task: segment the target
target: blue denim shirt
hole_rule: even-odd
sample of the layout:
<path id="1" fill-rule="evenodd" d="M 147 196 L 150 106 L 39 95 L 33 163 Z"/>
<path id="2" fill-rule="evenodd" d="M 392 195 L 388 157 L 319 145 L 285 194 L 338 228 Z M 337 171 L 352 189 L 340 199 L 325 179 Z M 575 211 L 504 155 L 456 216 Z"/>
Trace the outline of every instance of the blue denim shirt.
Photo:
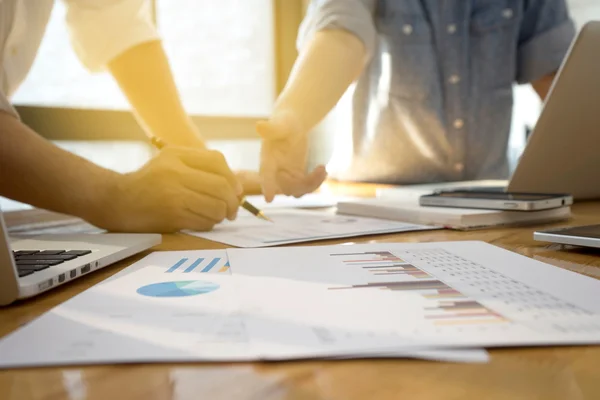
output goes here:
<path id="1" fill-rule="evenodd" d="M 334 177 L 345 180 L 408 184 L 413 183 L 476 179 L 502 179 L 508 176 L 507 150 L 513 102 L 512 84 L 534 81 L 558 70 L 576 32 L 564 0 L 313 0 L 300 30 L 298 46 L 316 31 L 326 29 L 344 29 L 356 35 L 365 45 L 370 57 L 368 66 L 357 82 L 353 97 L 353 151 L 351 164 L 347 170 L 337 172 Z"/>

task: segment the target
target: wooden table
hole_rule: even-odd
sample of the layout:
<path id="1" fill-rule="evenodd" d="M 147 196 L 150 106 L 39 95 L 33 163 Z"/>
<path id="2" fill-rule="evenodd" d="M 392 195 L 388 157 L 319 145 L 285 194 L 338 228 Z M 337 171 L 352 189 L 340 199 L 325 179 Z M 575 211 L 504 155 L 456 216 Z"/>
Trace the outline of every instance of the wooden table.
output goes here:
<path id="1" fill-rule="evenodd" d="M 267 400 L 326 399 L 330 400 L 379 399 L 600 399 L 600 347 L 547 347 L 491 350 L 491 363 L 475 365 L 406 360 L 309 361 L 274 363 L 146 365 L 102 366 L 0 371 L 0 400 L 51 399 L 109 399 L 194 399 L 221 400 L 246 399 Z M 600 202 L 575 204 L 573 220 L 543 226 L 495 229 L 468 232 L 438 231 L 397 234 L 322 242 L 329 244 L 352 242 L 424 242 L 458 240 L 483 240 L 532 258 L 594 277 L 600 277 L 600 251 L 534 242 L 531 233 L 537 228 L 600 223 Z M 147 254 L 142 254 L 83 278 L 32 301 L 23 302 L 0 310 L 0 336 L 7 334 L 57 305 L 117 272 Z M 153 250 L 219 249 L 226 246 L 182 234 L 164 235 L 163 243 Z"/>

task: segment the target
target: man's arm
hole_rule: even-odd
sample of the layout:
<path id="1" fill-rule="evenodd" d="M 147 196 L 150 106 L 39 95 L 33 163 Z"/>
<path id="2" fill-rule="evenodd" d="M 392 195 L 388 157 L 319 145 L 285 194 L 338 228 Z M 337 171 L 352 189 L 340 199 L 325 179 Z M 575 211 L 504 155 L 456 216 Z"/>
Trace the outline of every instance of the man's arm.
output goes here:
<path id="1" fill-rule="evenodd" d="M 542 101 L 543 102 L 545 101 L 549 92 L 553 82 L 556 76 L 556 73 L 552 73 L 541 78 L 533 82 L 532 81 L 532 86 Z"/>
<path id="2" fill-rule="evenodd" d="M 204 144 L 201 136 L 182 106 L 165 53 L 162 48 L 159 36 L 152 21 L 151 2 L 147 0 L 65 0 L 68 7 L 66 17 L 72 45 L 81 62 L 91 71 L 101 71 L 107 66 L 133 107 L 137 118 L 148 135 L 158 136 L 170 145 L 204 148 Z"/>
<path id="3" fill-rule="evenodd" d="M 147 133 L 158 137 L 171 145 L 197 147 L 204 147 L 203 139 L 189 116 L 184 109 L 174 81 L 170 67 L 160 41 L 151 41 L 134 46 L 116 57 L 108 63 L 108 68 L 131 104 L 140 123 Z"/>
<path id="4" fill-rule="evenodd" d="M 308 174 L 306 167 L 308 148 L 308 133 L 335 105 L 352 82 L 359 77 L 376 46 L 377 33 L 373 18 L 377 4 L 376 0 L 320 0 L 311 2 L 306 16 L 301 25 L 297 42 L 300 53 L 285 87 L 277 101 L 271 118 L 267 121 L 259 122 L 256 128 L 263 140 L 261 150 L 261 175 L 263 192 L 267 201 L 271 200 L 276 193 L 299 196 L 316 190 L 327 176 L 325 168 L 322 164 Z"/>
<path id="5" fill-rule="evenodd" d="M 183 107 L 166 55 L 159 41 L 153 41 L 137 45 L 129 49 L 109 62 L 107 66 L 132 106 L 139 122 L 144 128 L 147 134 L 161 138 L 170 145 L 200 148 L 206 148 L 203 138 L 195 125 Z M 254 174 L 241 172 L 237 174 L 236 191 L 247 193 L 256 192 Z"/>
<path id="6" fill-rule="evenodd" d="M 313 37 L 302 49 L 287 83 L 276 104 L 270 120 L 257 124 L 257 130 L 263 139 L 261 158 L 261 172 L 263 192 L 268 202 L 278 193 L 299 196 L 316 190 L 326 177 L 326 170 L 322 165 L 307 175 L 304 169 L 308 150 L 308 133 L 336 104 L 352 82 L 358 78 L 364 68 L 368 56 L 364 43 L 354 35 L 342 30 L 324 30 L 316 33 Z"/>
<path id="7" fill-rule="evenodd" d="M 523 14 L 520 25 L 520 31 L 518 39 L 516 81 L 520 84 L 531 83 L 534 89 L 544 102 L 547 96 L 555 76 L 566 54 L 576 33 L 575 26 L 569 15 L 569 8 L 566 0 L 527 1 L 523 9 Z"/>
<path id="8" fill-rule="evenodd" d="M 236 194 L 232 189 L 235 179 L 221 154 L 213 151 L 173 147 L 166 148 L 139 170 L 128 174 L 120 174 L 100 167 L 82 158 L 63 150 L 42 138 L 12 115 L 0 110 L 0 195 L 47 209 L 80 217 L 99 227 L 115 231 L 138 232 L 169 232 L 183 229 L 208 230 L 225 218 L 234 218 L 240 205 Z"/>
<path id="9" fill-rule="evenodd" d="M 5 112 L 0 112 L 0 186 L 2 195 L 19 201 L 26 202 L 38 207 L 78 216 L 95 223 L 102 218 L 101 213 L 105 203 L 110 200 L 105 197 L 112 192 L 112 188 L 116 183 L 118 174 L 95 165 L 84 159 L 57 147 L 42 138 L 13 116 Z"/>
<path id="10" fill-rule="evenodd" d="M 325 30 L 316 33 L 311 40 L 301 51 L 286 85 L 278 99 L 273 114 L 274 118 L 281 112 L 290 111 L 294 113 L 304 132 L 308 132 L 312 128 L 334 107 L 352 82 L 356 80 L 364 69 L 367 54 L 363 42 L 353 34 L 342 30 Z"/>

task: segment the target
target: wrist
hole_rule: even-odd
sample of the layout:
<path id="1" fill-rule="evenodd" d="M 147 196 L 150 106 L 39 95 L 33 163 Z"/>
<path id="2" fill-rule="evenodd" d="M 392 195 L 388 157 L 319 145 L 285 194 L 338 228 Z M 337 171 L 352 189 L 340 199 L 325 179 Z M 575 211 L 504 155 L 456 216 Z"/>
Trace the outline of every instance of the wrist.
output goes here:
<path id="1" fill-rule="evenodd" d="M 124 182 L 126 178 L 126 174 L 117 173 L 111 170 L 104 170 L 93 180 L 94 193 L 84 200 L 83 208 L 80 213 L 82 218 L 94 225 L 109 230 L 120 230 L 114 223 L 123 220 L 119 212 L 123 207 L 123 203 L 125 191 L 124 186 Z"/>
<path id="2" fill-rule="evenodd" d="M 206 143 L 198 130 L 191 120 L 188 123 L 181 127 L 175 127 L 171 126 L 168 132 L 157 132 L 153 134 L 163 140 L 167 144 L 171 146 L 182 147 L 187 147 L 207 149 Z"/>
<path id="3" fill-rule="evenodd" d="M 286 126 L 288 131 L 298 135 L 305 135 L 308 131 L 305 121 L 302 118 L 300 114 L 295 110 L 298 108 L 287 107 L 278 107 L 274 110 L 270 119 L 277 124 L 284 126 Z"/>
<path id="4" fill-rule="evenodd" d="M 202 138 L 198 136 L 182 135 L 171 135 L 162 137 L 166 144 L 167 143 L 171 146 L 180 147 L 184 147 L 200 149 L 207 149 L 206 144 Z"/>

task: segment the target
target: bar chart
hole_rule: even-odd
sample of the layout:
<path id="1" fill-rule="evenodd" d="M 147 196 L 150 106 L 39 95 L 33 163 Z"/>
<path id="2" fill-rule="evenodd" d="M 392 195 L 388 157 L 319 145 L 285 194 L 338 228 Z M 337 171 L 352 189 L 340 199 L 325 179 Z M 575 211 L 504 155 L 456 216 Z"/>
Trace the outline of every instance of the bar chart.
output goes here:
<path id="1" fill-rule="evenodd" d="M 222 257 L 207 258 L 200 257 L 196 258 L 182 258 L 175 263 L 166 270 L 165 273 L 181 273 L 186 274 L 194 272 L 195 273 L 229 273 L 229 263 L 227 259 Z"/>
<path id="2" fill-rule="evenodd" d="M 487 324 L 508 323 L 508 319 L 472 299 L 425 271 L 388 251 L 375 252 L 332 254 L 330 256 L 339 260 L 346 266 L 352 268 L 360 268 L 367 271 L 373 276 L 392 275 L 397 276 L 394 281 L 369 282 L 347 286 L 329 288 L 329 290 L 370 289 L 377 289 L 413 293 L 421 296 L 431 304 L 423 309 L 423 318 L 437 326 Z"/>
<path id="3" fill-rule="evenodd" d="M 426 314 L 424 318 L 430 319 L 435 321 L 435 325 L 441 326 L 446 325 L 482 324 L 510 322 L 502 316 L 485 307 L 476 301 L 471 300 L 457 301 L 442 301 L 436 306 L 425 309 L 429 312 L 433 311 L 435 314 Z"/>
<path id="4" fill-rule="evenodd" d="M 560 299 L 547 292 L 509 277 L 498 270 L 493 270 L 479 262 L 474 261 L 440 248 L 431 248 L 427 249 L 415 249 L 400 251 L 398 255 L 430 273 L 435 275 L 437 279 L 442 280 L 454 289 L 465 290 L 470 298 L 486 299 L 495 303 L 494 309 L 503 315 L 510 315 L 510 321 L 538 321 L 543 319 L 554 318 L 575 319 L 589 316 L 590 312 L 574 304 Z M 454 300 L 448 296 L 456 295 L 456 299 L 460 299 L 462 295 L 448 289 L 448 293 L 441 293 L 441 297 L 432 297 L 441 300 Z"/>
<path id="5" fill-rule="evenodd" d="M 381 275 L 407 275 L 419 279 L 431 279 L 432 276 L 391 253 L 386 251 L 381 252 L 352 253 L 348 254 L 331 254 L 332 257 L 340 256 L 344 264 L 348 266 L 357 267 L 364 269 L 376 276 Z"/>

